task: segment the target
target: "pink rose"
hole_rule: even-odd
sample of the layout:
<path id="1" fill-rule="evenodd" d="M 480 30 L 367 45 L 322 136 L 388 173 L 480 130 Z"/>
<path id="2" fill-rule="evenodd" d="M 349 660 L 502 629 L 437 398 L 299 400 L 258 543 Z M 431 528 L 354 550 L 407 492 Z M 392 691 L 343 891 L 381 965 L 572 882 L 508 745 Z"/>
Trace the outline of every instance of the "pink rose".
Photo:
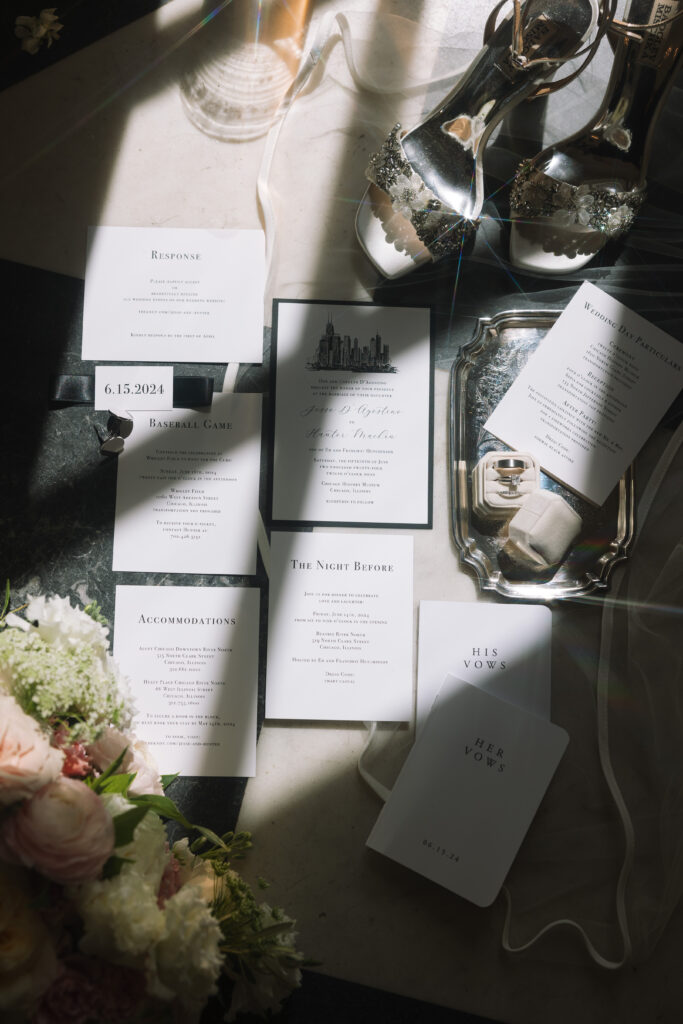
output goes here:
<path id="1" fill-rule="evenodd" d="M 146 794 L 164 795 L 157 766 L 146 744 L 132 735 L 126 736 L 114 727 L 107 727 L 94 743 L 87 746 L 87 755 L 97 768 L 103 771 L 126 749 L 125 754 L 119 771 L 124 774 L 137 773 L 128 791 L 132 796 Z"/>
<path id="2" fill-rule="evenodd" d="M 47 784 L 6 819 L 0 832 L 0 855 L 34 869 L 54 881 L 64 884 L 95 880 L 114 848 L 114 828 L 112 820 L 102 801 L 84 782 L 60 775 L 56 780 Z"/>
<path id="3" fill-rule="evenodd" d="M 30 796 L 60 774 L 64 757 L 60 751 L 52 747 L 36 722 L 22 710 L 13 697 L 2 695 L 0 699 L 0 806 L 12 804 Z"/>

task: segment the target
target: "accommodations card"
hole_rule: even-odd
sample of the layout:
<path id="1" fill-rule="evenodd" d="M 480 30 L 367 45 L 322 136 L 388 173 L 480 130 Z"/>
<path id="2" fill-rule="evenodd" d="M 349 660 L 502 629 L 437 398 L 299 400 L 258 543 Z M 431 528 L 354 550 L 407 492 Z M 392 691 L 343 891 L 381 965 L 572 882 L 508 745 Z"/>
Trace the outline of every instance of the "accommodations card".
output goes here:
<path id="1" fill-rule="evenodd" d="M 254 394 L 217 394 L 209 411 L 175 410 L 158 413 L 134 413 L 134 429 L 118 462 L 113 557 L 113 570 L 210 574 L 251 574 L 255 573 L 260 461 L 261 396 Z"/>
<path id="2" fill-rule="evenodd" d="M 272 533 L 267 672 L 266 717 L 286 719 L 409 721 L 412 711 L 412 536 L 290 533 Z"/>
<path id="3" fill-rule="evenodd" d="M 590 283 L 584 282 L 487 421 L 486 428 L 512 448 L 534 453 L 547 473 L 594 503 L 601 506 L 683 385 L 683 345 Z"/>
<path id="4" fill-rule="evenodd" d="M 449 673 L 546 719 L 550 718 L 550 698 L 551 610 L 545 606 L 501 604 L 484 602 L 468 603 L 461 602 L 421 601 L 419 608 L 417 691 L 417 730 L 421 730 L 437 695 L 442 689 L 444 679 Z"/>
<path id="5" fill-rule="evenodd" d="M 274 471 L 272 518 L 279 523 L 291 522 L 428 527 L 431 523 L 432 352 L 429 308 L 398 308 L 368 304 L 340 304 L 275 300 L 273 316 L 275 355 Z"/>
<path id="6" fill-rule="evenodd" d="M 566 731 L 471 684 L 449 677 L 445 694 L 439 697 L 405 763 L 366 844 L 480 906 L 489 906 L 497 895 L 568 743 Z"/>
<path id="7" fill-rule="evenodd" d="M 150 746 L 162 774 L 177 772 L 193 776 L 251 776 L 255 774 L 256 724 L 258 676 L 259 592 L 257 588 L 116 586 L 114 653 L 120 668 L 130 682 L 138 712 L 135 725 L 137 735 Z"/>
<path id="8" fill-rule="evenodd" d="M 93 360 L 171 362 L 261 362 L 263 346 L 263 297 L 265 278 L 264 238 L 261 231 L 223 229 L 96 227 L 89 230 L 85 285 L 82 358 Z"/>

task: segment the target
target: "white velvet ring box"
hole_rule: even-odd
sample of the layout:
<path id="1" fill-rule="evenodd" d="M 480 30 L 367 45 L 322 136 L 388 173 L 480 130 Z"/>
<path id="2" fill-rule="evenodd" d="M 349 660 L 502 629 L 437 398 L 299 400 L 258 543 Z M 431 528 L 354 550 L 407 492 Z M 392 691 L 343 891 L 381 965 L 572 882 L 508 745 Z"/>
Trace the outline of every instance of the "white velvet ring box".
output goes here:
<path id="1" fill-rule="evenodd" d="M 492 519 L 506 519 L 518 510 L 528 495 L 540 488 L 540 467 L 534 456 L 527 452 L 507 451 L 490 451 L 483 455 L 472 472 L 472 508 L 480 517 Z M 520 463 L 507 470 L 505 463 Z"/>
<path id="2" fill-rule="evenodd" d="M 538 490 L 524 499 L 523 504 L 508 524 L 508 539 L 503 550 L 512 561 L 537 571 L 544 571 L 562 562 L 567 551 L 581 530 L 582 520 L 576 511 L 557 493 L 545 490 Z"/>

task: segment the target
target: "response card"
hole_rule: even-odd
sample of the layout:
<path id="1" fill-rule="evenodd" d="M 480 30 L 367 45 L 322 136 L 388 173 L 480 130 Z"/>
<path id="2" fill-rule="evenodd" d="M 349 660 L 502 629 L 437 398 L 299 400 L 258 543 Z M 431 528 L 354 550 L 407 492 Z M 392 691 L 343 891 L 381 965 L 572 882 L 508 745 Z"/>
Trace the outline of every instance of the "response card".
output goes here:
<path id="1" fill-rule="evenodd" d="M 86 270 L 82 352 L 83 360 L 226 363 L 230 361 L 261 363 L 263 347 L 263 297 L 265 278 L 264 234 L 255 230 L 98 226 L 90 229 Z"/>
<path id="2" fill-rule="evenodd" d="M 271 573 L 268 640 L 266 714 L 267 718 L 294 719 L 405 721 L 412 714 L 412 536 L 291 533 L 273 532 L 271 543 Z"/>
<path id="3" fill-rule="evenodd" d="M 466 682 L 448 678 L 446 691 L 440 695 L 413 747 L 366 843 L 369 847 L 414 870 L 481 907 L 491 904 L 497 895 L 569 741 L 565 730 Z"/>

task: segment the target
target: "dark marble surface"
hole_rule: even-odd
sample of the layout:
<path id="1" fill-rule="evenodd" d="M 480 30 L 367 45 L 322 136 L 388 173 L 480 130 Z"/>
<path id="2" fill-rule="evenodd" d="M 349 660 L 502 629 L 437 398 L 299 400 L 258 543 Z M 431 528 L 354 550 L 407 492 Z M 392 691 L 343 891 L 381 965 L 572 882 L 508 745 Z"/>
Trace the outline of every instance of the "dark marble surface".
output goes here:
<path id="1" fill-rule="evenodd" d="M 14 606 L 30 594 L 59 594 L 83 602 L 97 600 L 113 628 L 116 584 L 219 586 L 257 584 L 262 592 L 258 721 L 262 723 L 265 697 L 265 626 L 267 607 L 264 570 L 259 558 L 256 577 L 113 572 L 111 567 L 116 486 L 116 458 L 101 456 L 97 431 L 103 432 L 108 416 L 82 404 L 51 409 L 48 402 L 50 378 L 55 373 L 94 373 L 94 364 L 80 359 L 83 297 L 83 281 L 11 263 L 0 263 L 0 278 L 13 301 L 7 304 L 4 321 L 5 342 L 11 355 L 4 368 L 4 399 L 0 416 L 3 455 L 0 464 L 0 579 L 10 579 Z M 234 828 L 247 780 L 178 778 L 171 794 L 189 818 L 221 832 Z M 268 374 L 266 366 L 244 367 L 238 382 L 238 390 L 262 390 Z M 224 365 L 176 365 L 176 374 L 213 376 L 217 391 L 223 386 Z M 265 448 L 261 492 L 266 495 Z"/>

